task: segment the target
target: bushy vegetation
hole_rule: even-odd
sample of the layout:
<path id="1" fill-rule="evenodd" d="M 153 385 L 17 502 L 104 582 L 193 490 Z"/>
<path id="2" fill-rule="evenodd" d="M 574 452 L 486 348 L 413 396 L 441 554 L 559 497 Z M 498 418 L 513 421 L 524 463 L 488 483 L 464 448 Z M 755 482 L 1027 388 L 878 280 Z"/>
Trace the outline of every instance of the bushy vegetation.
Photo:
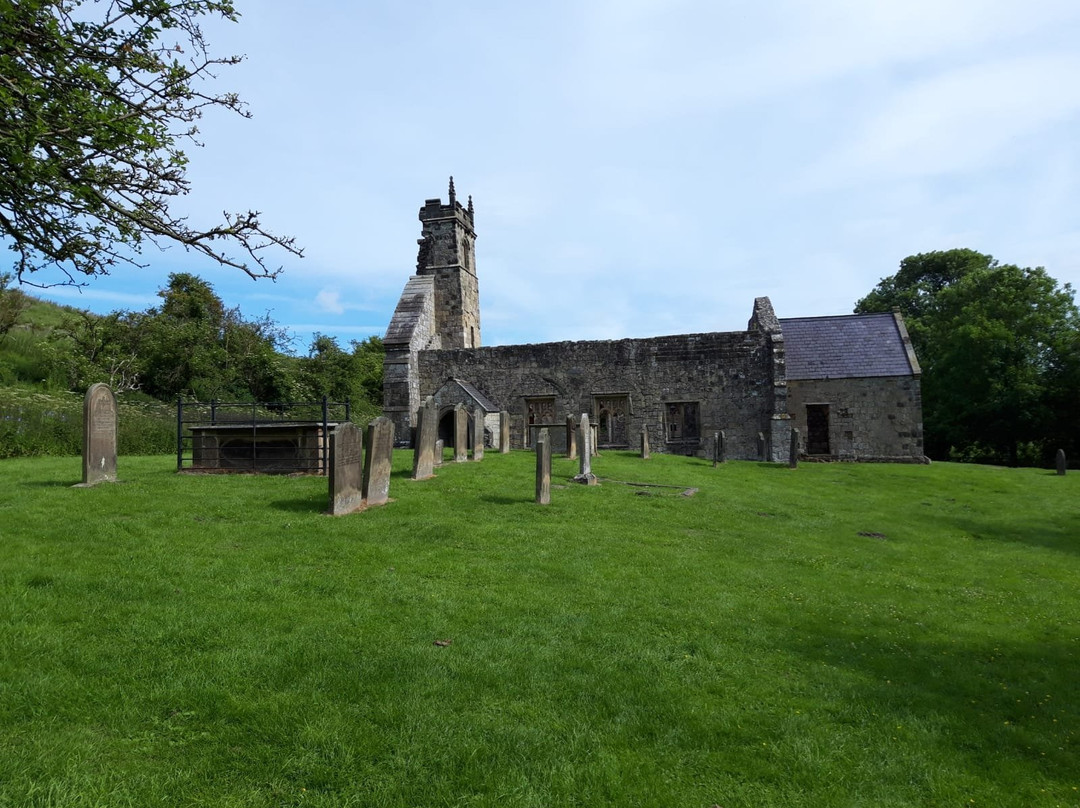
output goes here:
<path id="1" fill-rule="evenodd" d="M 171 274 L 160 305 L 140 312 L 119 311 L 103 316 L 42 303 L 0 284 L 0 306 L 17 295 L 19 316 L 0 341 L 0 435 L 7 438 L 0 457 L 79 452 L 81 443 L 81 404 L 72 403 L 93 383 L 106 382 L 121 400 L 120 451 L 146 454 L 175 451 L 175 403 L 178 395 L 198 403 L 213 400 L 263 403 L 352 400 L 352 420 L 364 425 L 381 411 L 383 347 L 377 336 L 343 349 L 332 337 L 317 334 L 306 357 L 289 354 L 290 337 L 268 317 L 248 319 L 237 309 L 228 309 L 209 284 L 192 274 Z"/>
<path id="2" fill-rule="evenodd" d="M 389 506 L 345 517 L 327 518 L 325 478 L 178 476 L 167 458 L 120 458 L 122 484 L 77 490 L 78 458 L 0 462 L 0 805 L 469 806 L 693 806 L 821 808 L 933 806 L 1076 807 L 1080 784 L 1080 476 L 982 466 L 806 464 L 796 470 L 756 463 L 711 464 L 690 458 L 605 452 L 593 464 L 600 477 L 678 486 L 570 485 L 576 463 L 555 457 L 553 503 L 533 504 L 533 455 L 519 452 L 441 468 L 430 482 L 409 481 L 409 453 L 397 453 Z"/>

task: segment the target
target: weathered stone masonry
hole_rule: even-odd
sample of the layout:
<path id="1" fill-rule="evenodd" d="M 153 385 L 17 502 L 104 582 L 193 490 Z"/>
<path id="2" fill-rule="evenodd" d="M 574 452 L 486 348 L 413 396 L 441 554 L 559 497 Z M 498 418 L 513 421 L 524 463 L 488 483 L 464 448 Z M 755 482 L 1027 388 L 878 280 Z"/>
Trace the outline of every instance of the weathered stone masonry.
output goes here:
<path id="1" fill-rule="evenodd" d="M 549 427 L 556 451 L 566 417 L 587 413 L 597 428 L 599 446 L 631 447 L 644 427 L 649 432 L 653 451 L 707 455 L 710 436 L 724 430 L 728 458 L 758 459 L 758 434 L 765 436 L 764 457 L 777 462 L 787 458 L 792 427 L 798 427 L 803 454 L 862 460 L 921 460 L 923 452 L 919 368 L 899 315 L 852 315 L 836 317 L 777 319 L 768 298 L 756 298 L 747 331 L 682 335 L 637 339 L 481 347 L 473 204 L 458 204 L 451 179 L 449 205 L 428 199 L 419 214 L 422 225 L 416 274 L 409 279 L 387 332 L 383 412 L 394 421 L 400 444 L 408 445 L 422 399 L 431 395 L 443 413 L 458 403 L 482 412 L 493 446 L 499 442 L 498 410 L 509 411 L 511 447 L 526 448 L 542 427 Z"/>

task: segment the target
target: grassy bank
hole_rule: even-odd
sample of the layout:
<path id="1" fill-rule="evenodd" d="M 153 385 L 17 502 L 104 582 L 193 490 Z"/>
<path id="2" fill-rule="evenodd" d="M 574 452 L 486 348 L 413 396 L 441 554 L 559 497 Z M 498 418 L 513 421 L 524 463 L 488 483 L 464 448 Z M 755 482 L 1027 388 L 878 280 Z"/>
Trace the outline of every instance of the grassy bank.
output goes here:
<path id="1" fill-rule="evenodd" d="M 388 507 L 348 517 L 325 518 L 326 482 L 321 478 L 176 476 L 168 458 L 120 458 L 121 484 L 80 490 L 77 457 L 0 462 L 0 805 L 374 805 L 985 806 L 1080 806 L 1080 475 L 942 464 L 929 467 L 805 465 L 796 470 L 753 463 L 710 464 L 689 458 L 606 453 L 593 467 L 601 477 L 678 486 L 648 489 L 608 482 L 596 489 L 565 484 L 575 465 L 556 458 L 552 506 L 532 504 L 532 455 L 487 455 L 482 463 L 443 467 L 434 481 L 411 483 L 400 452 Z"/>

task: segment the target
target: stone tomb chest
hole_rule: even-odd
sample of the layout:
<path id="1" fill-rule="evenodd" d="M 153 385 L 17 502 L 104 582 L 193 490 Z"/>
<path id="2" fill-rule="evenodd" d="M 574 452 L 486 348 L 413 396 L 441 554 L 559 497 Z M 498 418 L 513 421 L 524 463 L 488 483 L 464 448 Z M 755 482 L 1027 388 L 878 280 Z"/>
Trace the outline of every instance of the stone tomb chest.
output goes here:
<path id="1" fill-rule="evenodd" d="M 207 425 L 194 425 L 190 426 L 192 459 L 189 470 L 271 473 L 299 473 L 324 474 L 327 467 L 328 435 L 338 422 L 315 422 L 255 423 L 223 423 Z"/>

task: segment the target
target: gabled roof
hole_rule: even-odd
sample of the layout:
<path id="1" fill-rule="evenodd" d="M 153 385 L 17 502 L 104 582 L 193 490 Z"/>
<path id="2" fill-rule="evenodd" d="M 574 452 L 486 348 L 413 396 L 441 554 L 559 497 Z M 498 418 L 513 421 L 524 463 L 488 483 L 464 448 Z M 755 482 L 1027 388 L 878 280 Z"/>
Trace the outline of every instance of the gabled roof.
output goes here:
<path id="1" fill-rule="evenodd" d="M 784 339 L 786 372 L 788 380 L 799 380 L 918 375 L 920 370 L 900 316 L 889 313 L 868 314 L 799 318 L 783 318 L 779 320 Z"/>

